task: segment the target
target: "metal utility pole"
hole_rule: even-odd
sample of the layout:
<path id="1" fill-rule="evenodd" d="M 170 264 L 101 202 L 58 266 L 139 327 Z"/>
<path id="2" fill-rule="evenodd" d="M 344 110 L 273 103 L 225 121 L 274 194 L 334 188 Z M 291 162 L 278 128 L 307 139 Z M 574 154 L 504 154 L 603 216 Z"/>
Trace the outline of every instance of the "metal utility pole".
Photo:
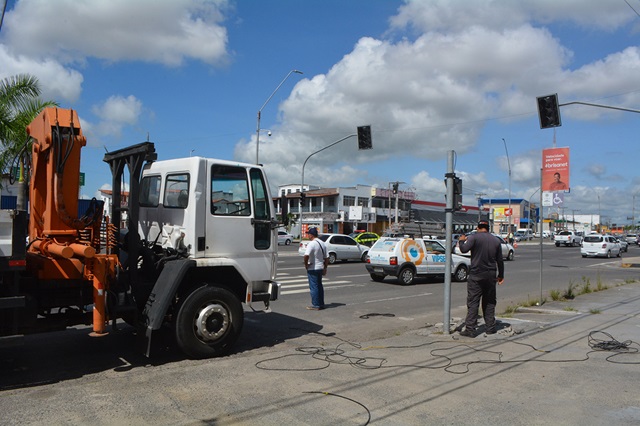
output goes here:
<path id="1" fill-rule="evenodd" d="M 481 204 L 480 202 L 483 196 L 488 195 L 484 193 L 476 193 L 475 195 L 478 201 L 478 221 L 482 220 L 481 219 L 481 213 L 482 211 Z"/>
<path id="2" fill-rule="evenodd" d="M 508 168 L 509 188 L 509 202 L 508 206 L 509 210 L 508 223 L 508 230 L 507 232 L 508 234 L 512 232 L 512 216 L 511 195 L 511 169 L 507 146 L 506 142 L 504 138 L 502 138 L 504 145 L 508 164 Z"/>
<path id="3" fill-rule="evenodd" d="M 445 220 L 446 226 L 445 255 L 446 259 L 445 263 L 444 286 L 444 301 L 443 334 L 450 335 L 451 286 L 452 251 L 453 216 L 454 202 L 454 151 L 449 151 L 447 159 L 446 188 L 446 199 Z"/>

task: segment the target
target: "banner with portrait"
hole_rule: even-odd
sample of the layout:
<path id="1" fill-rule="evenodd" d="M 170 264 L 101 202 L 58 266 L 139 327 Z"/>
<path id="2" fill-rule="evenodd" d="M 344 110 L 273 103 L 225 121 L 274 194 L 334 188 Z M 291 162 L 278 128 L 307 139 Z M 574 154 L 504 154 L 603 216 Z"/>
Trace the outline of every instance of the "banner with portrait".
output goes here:
<path id="1" fill-rule="evenodd" d="M 569 147 L 553 148 L 544 149 L 542 153 L 542 190 L 550 192 L 565 192 L 570 190 L 570 186 L 569 182 L 570 176 Z"/>

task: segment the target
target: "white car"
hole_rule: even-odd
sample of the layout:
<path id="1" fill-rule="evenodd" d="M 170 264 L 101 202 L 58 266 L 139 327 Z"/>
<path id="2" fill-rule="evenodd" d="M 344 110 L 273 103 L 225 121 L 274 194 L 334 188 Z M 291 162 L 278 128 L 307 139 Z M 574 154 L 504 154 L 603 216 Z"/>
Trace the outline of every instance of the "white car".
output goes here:
<path id="1" fill-rule="evenodd" d="M 279 231 L 278 232 L 278 244 L 290 245 L 293 241 L 293 235 L 287 233 L 287 232 L 281 230 Z"/>
<path id="2" fill-rule="evenodd" d="M 615 237 L 607 235 L 595 234 L 590 234 L 585 236 L 581 244 L 581 254 L 583 258 L 590 256 L 600 256 L 609 258 L 613 256 L 620 257 L 621 248 Z"/>
<path id="3" fill-rule="evenodd" d="M 369 250 L 367 246 L 357 243 L 354 239 L 347 235 L 339 234 L 321 234 L 317 237 L 325 242 L 328 251 L 329 263 L 332 264 L 339 260 L 343 261 L 352 260 L 365 261 Z M 301 241 L 298 252 L 303 256 L 310 241 Z"/>
<path id="4" fill-rule="evenodd" d="M 367 261 L 366 268 L 370 275 L 372 280 L 376 282 L 382 282 L 386 276 L 394 276 L 403 285 L 412 285 L 416 276 L 423 276 L 444 275 L 446 271 L 446 251 L 443 245 L 436 240 L 389 237 L 382 237 L 371 247 Z M 470 267 L 470 259 L 466 257 L 452 254 L 451 273 L 453 280 L 466 282 Z"/>

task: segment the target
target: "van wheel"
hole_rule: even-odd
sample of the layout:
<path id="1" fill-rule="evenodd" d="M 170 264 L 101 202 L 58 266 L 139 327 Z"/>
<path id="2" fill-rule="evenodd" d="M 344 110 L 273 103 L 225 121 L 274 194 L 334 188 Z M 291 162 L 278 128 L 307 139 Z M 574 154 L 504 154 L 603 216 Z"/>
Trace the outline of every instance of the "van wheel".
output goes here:
<path id="1" fill-rule="evenodd" d="M 329 263 L 331 264 L 335 264 L 337 257 L 335 253 L 329 253 Z"/>
<path id="2" fill-rule="evenodd" d="M 512 261 L 514 258 L 514 252 L 513 250 L 509 250 L 509 252 L 507 258 L 508 261 Z"/>
<path id="3" fill-rule="evenodd" d="M 454 275 L 454 279 L 459 282 L 462 282 L 467 280 L 468 276 L 468 270 L 466 266 L 465 265 L 461 265 L 455 270 Z"/>
<path id="4" fill-rule="evenodd" d="M 409 267 L 404 267 L 400 272 L 398 276 L 399 280 L 402 285 L 412 285 L 414 281 L 415 277 L 415 274 L 413 270 Z"/>
<path id="5" fill-rule="evenodd" d="M 175 336 L 178 347 L 188 356 L 195 359 L 208 358 L 226 353 L 236 341 L 243 327 L 244 315 L 241 303 L 232 293 L 223 288 L 204 285 L 185 297 L 178 307 L 175 322 Z"/>
<path id="6" fill-rule="evenodd" d="M 385 277 L 385 275 L 381 274 L 370 274 L 372 280 L 376 282 L 383 282 Z"/>

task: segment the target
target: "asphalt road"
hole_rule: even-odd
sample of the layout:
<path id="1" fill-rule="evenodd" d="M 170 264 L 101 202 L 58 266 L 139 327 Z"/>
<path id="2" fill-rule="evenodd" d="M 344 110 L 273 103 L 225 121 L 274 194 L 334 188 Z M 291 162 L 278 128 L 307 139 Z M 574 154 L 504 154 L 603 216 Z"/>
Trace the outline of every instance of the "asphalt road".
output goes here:
<path id="1" fill-rule="evenodd" d="M 310 302 L 305 272 L 295 246 L 282 247 L 278 278 L 283 284 L 281 299 L 273 303 L 271 313 L 246 311 L 245 327 L 233 353 L 222 359 L 190 361 L 169 346 L 163 344 L 150 360 L 141 355 L 132 329 L 125 326 L 101 338 L 89 337 L 89 327 L 26 337 L 21 348 L 0 349 L 0 424 L 202 424 L 186 412 L 206 413 L 205 399 L 212 405 L 211 412 L 243 413 L 243 407 L 251 404 L 245 400 L 234 400 L 234 395 L 251 395 L 268 403 L 269 382 L 286 380 L 286 375 L 272 373 L 258 374 L 253 362 L 247 363 L 247 359 L 269 359 L 284 348 L 304 349 L 304 344 L 333 344 L 337 342 L 365 342 L 396 336 L 443 320 L 443 279 L 418 279 L 413 286 L 402 286 L 390 278 L 381 283 L 371 281 L 362 263 L 338 263 L 331 266 L 325 284 L 328 310 L 312 311 L 304 309 Z M 621 259 L 582 259 L 577 248 L 555 247 L 546 243 L 543 250 L 543 297 L 552 289 L 564 291 L 570 284 L 596 286 L 599 281 L 612 283 L 638 279 L 640 270 L 636 268 L 620 268 Z M 498 313 L 511 304 L 538 297 L 540 292 L 540 250 L 538 244 L 519 244 L 514 262 L 506 262 L 506 283 L 498 289 Z M 451 296 L 451 317 L 460 319 L 465 313 L 465 283 L 453 282 Z M 634 246 L 622 257 L 640 256 L 640 248 Z M 318 373 L 318 380 L 332 381 L 340 379 Z M 34 401 L 17 405 L 15 401 Z"/>

